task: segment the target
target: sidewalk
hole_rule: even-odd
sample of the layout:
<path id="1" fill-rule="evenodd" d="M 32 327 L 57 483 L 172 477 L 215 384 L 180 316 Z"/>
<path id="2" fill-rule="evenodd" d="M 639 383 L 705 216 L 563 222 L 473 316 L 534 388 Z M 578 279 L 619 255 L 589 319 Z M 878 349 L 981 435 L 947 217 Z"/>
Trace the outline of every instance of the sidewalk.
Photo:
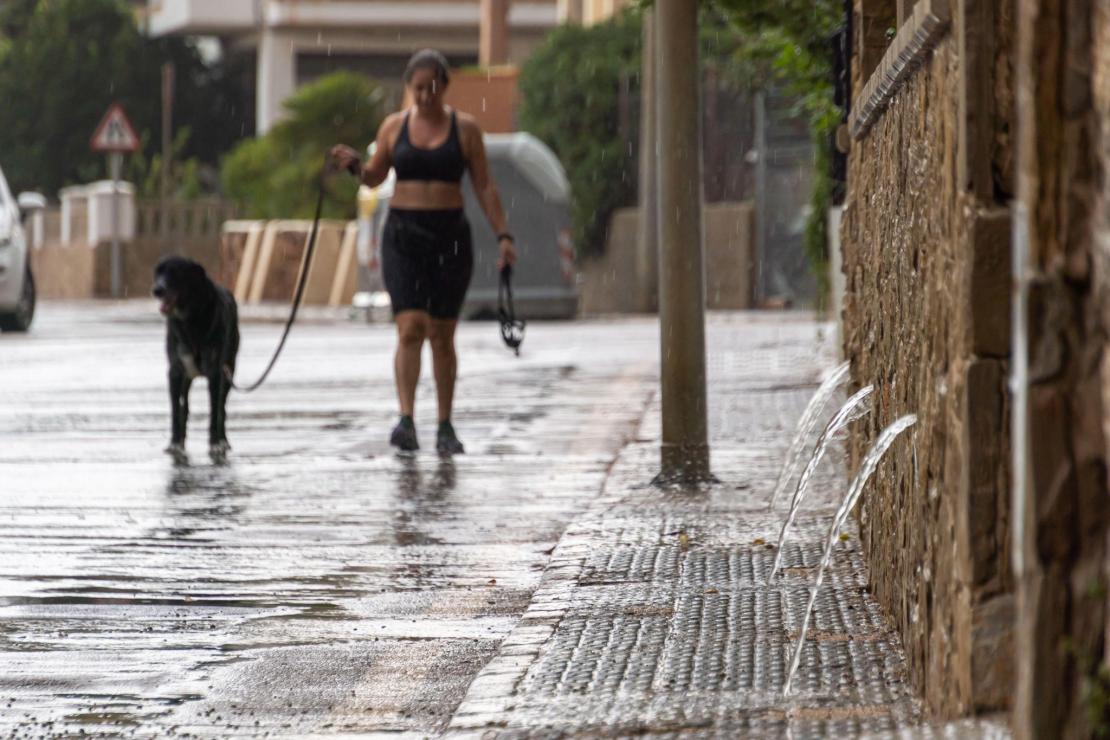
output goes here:
<path id="1" fill-rule="evenodd" d="M 831 345 L 806 331 L 757 330 L 754 344 L 749 316 L 745 332 L 727 332 L 715 321 L 709 355 L 712 467 L 720 483 L 699 491 L 665 491 L 646 485 L 658 467 L 659 404 L 656 394 L 635 441 L 623 448 L 594 504 L 563 535 L 528 610 L 474 682 L 449 725 L 453 735 L 712 735 L 724 737 L 842 737 L 874 734 L 925 737 L 1007 736 L 1002 726 L 972 722 L 933 728 L 922 725 L 922 710 L 908 681 L 899 641 L 870 595 L 854 522 L 850 523 L 817 602 L 801 664 L 790 697 L 781 693 L 832 513 L 847 486 L 841 453 L 836 450 L 824 466 L 785 550 L 782 575 L 767 583 L 784 511 L 768 511 L 767 504 L 796 420 L 815 387 L 820 370 L 835 362 Z M 747 346 L 729 346 L 729 338 L 742 338 Z"/>

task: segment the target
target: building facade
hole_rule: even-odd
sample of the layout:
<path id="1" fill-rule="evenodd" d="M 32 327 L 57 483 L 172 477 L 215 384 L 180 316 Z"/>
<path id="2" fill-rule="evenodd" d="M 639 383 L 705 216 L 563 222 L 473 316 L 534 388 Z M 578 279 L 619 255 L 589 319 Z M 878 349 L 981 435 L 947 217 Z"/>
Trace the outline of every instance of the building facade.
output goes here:
<path id="1" fill-rule="evenodd" d="M 254 90 L 255 133 L 265 133 L 282 114 L 282 102 L 301 85 L 334 70 L 347 69 L 371 76 L 393 91 L 399 104 L 402 72 L 412 52 L 429 47 L 442 50 L 453 67 L 474 66 L 480 62 L 517 64 L 525 59 L 559 21 L 557 0 L 430 0 L 151 0 L 142 16 L 147 34 L 156 37 L 168 35 L 211 36 L 219 39 L 225 53 L 246 56 L 253 71 L 248 85 Z"/>
<path id="2" fill-rule="evenodd" d="M 632 0 L 558 0 L 558 15 L 561 22 L 576 23 L 588 26 L 605 20 L 633 4 Z"/>

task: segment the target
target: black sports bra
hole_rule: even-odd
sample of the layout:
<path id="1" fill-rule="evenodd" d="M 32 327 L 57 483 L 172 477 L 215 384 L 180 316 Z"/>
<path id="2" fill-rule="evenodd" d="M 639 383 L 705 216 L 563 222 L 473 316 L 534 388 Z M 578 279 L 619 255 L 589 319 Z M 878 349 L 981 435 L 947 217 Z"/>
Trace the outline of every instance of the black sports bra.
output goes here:
<path id="1" fill-rule="evenodd" d="M 397 180 L 401 181 L 410 180 L 453 182 L 460 183 L 466 166 L 459 138 L 456 115 L 452 110 L 450 130 L 446 141 L 438 147 L 431 149 L 418 148 L 411 143 L 408 132 L 409 114 L 405 115 L 401 131 L 394 146 L 392 158 Z"/>

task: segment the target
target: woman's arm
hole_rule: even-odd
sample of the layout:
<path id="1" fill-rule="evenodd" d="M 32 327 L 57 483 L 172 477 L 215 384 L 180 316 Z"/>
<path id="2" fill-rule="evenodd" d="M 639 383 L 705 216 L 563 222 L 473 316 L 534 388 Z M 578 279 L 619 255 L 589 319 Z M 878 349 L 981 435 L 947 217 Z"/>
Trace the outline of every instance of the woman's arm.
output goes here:
<path id="1" fill-rule="evenodd" d="M 376 145 L 370 158 L 361 168 L 361 183 L 373 188 L 385 181 L 392 166 L 392 134 L 400 115 L 395 113 L 387 117 L 380 127 L 375 141 Z"/>
<path id="2" fill-rule="evenodd" d="M 477 198 L 494 232 L 498 237 L 500 254 L 498 268 L 513 264 L 517 257 L 512 237 L 508 232 L 508 224 L 496 186 L 488 172 L 488 163 L 481 130 L 477 123 L 469 116 L 459 114 L 458 121 L 468 168 Z"/>
<path id="3" fill-rule="evenodd" d="M 392 135 L 400 118 L 396 113 L 387 117 L 379 127 L 372 156 L 365 164 L 361 164 L 361 158 L 357 152 L 349 146 L 338 144 L 332 148 L 331 155 L 337 169 L 347 170 L 360 177 L 360 182 L 370 187 L 375 187 L 384 182 L 392 165 L 391 149 Z"/>

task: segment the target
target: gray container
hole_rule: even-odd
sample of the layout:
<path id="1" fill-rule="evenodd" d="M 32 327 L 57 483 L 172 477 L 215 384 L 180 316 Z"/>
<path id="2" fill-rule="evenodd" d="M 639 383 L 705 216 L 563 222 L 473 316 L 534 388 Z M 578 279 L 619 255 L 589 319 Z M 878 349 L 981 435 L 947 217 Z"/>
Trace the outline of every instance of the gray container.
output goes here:
<path id="1" fill-rule="evenodd" d="M 514 304 L 519 318 L 570 318 L 576 315 L 578 306 L 573 245 L 571 239 L 570 188 L 562 165 L 546 145 L 529 133 L 489 134 L 485 138 L 490 174 L 497 186 L 517 248 L 518 261 L 513 271 Z M 475 250 L 475 269 L 463 314 L 469 318 L 496 315 L 498 276 L 496 268 L 498 253 L 496 238 L 478 202 L 469 178 L 464 179 L 465 212 L 472 228 Z"/>
<path id="2" fill-rule="evenodd" d="M 490 174 L 497 186 L 516 245 L 518 260 L 513 272 L 512 286 L 517 317 L 527 319 L 566 319 L 577 315 L 578 301 L 570 209 L 570 188 L 562 165 L 547 146 L 531 134 L 519 132 L 510 134 L 488 134 L 484 137 Z M 463 309 L 463 318 L 495 318 L 497 306 L 498 276 L 496 264 L 499 255 L 495 236 L 479 204 L 469 177 L 465 177 L 463 186 L 465 214 L 472 228 L 475 257 L 473 277 Z M 392 174 L 379 190 L 380 203 L 374 219 L 379 238 L 393 184 Z M 380 274 L 370 275 L 371 291 L 381 285 Z"/>

